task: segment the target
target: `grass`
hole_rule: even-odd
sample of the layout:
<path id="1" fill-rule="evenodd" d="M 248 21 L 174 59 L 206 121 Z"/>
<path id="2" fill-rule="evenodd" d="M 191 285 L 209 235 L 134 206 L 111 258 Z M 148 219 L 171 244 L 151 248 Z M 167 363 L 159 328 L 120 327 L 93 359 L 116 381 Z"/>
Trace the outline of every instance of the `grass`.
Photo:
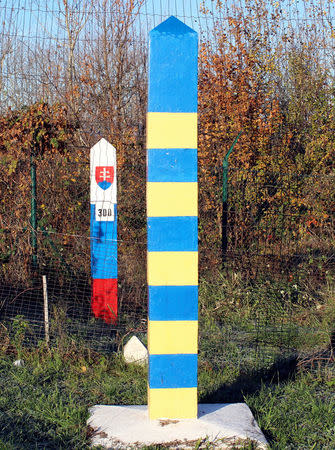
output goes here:
<path id="1" fill-rule="evenodd" d="M 293 302 L 291 293 L 298 288 L 272 283 L 260 283 L 251 287 L 236 279 L 214 285 L 202 283 L 200 301 L 199 402 L 224 402 L 247 401 L 273 449 L 335 448 L 335 362 L 331 358 L 329 338 L 335 315 L 333 289 L 326 291 L 324 297 L 318 299 L 323 308 L 316 308 L 314 302 Z M 29 335 L 29 326 L 18 317 L 9 333 L 0 336 L 0 449 L 88 449 L 90 432 L 86 425 L 89 407 L 95 404 L 146 404 L 147 368 L 125 364 L 119 353 L 104 354 L 88 349 L 84 342 L 72 339 L 62 332 L 49 350 L 43 343 L 30 348 L 23 345 L 25 336 Z M 300 361 L 303 356 L 313 355 L 312 363 L 301 366 Z M 23 367 L 15 367 L 12 361 L 21 357 L 25 363 Z M 319 353 L 321 348 L 328 349 L 329 360 L 325 362 L 323 354 Z M 241 448 L 255 449 L 254 443 L 246 443 Z M 208 443 L 199 443 L 198 448 L 211 448 Z M 223 294 L 230 301 L 222 301 Z M 157 446 L 146 449 L 158 450 Z"/>
<path id="2" fill-rule="evenodd" d="M 3 355 L 0 364 L 0 440 L 4 448 L 45 448 L 60 449 L 84 448 L 88 445 L 86 421 L 88 417 L 88 407 L 97 404 L 115 404 L 144 403 L 146 396 L 146 374 L 143 368 L 126 365 L 119 356 L 107 357 L 89 352 L 72 345 L 62 343 L 62 350 L 56 349 L 48 351 L 43 347 L 33 351 L 26 350 L 20 353 L 26 364 L 22 367 L 13 367 L 13 357 Z"/>
<path id="3" fill-rule="evenodd" d="M 271 448 L 276 449 L 322 449 L 330 449 L 335 448 L 335 389 L 334 374 L 329 378 L 326 371 L 320 369 L 317 373 L 299 373 L 295 380 L 289 380 L 284 383 L 274 383 L 267 386 L 263 386 L 257 394 L 246 397 L 246 401 L 254 413 L 259 425 L 271 443 Z"/>
<path id="4" fill-rule="evenodd" d="M 0 355 L 0 449 L 70 449 L 88 448 L 89 433 L 85 423 L 88 417 L 88 407 L 97 404 L 146 404 L 146 368 L 125 364 L 120 356 L 106 357 L 63 344 L 63 350 L 55 349 L 48 351 L 44 348 L 23 351 L 21 355 L 25 362 L 23 367 L 13 367 L 14 355 Z M 331 373 L 329 367 L 313 371 L 300 371 L 284 380 L 278 379 L 273 372 L 271 380 L 263 376 L 263 382 L 250 394 L 244 394 L 244 399 L 251 408 L 261 428 L 266 435 L 273 449 L 320 448 L 335 448 L 335 364 Z M 203 386 L 200 393 L 200 401 L 208 401 L 208 397 L 215 392 L 213 399 L 223 402 L 232 391 L 220 391 L 223 385 L 231 386 L 241 373 L 230 374 L 223 369 L 221 375 L 201 366 L 199 376 Z M 243 448 L 254 448 L 249 444 Z"/>

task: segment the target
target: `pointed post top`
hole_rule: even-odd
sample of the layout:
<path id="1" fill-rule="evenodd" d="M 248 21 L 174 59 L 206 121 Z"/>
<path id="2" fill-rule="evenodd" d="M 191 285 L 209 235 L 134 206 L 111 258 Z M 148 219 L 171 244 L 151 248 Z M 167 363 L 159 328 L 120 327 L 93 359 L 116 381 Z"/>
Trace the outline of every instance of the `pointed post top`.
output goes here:
<path id="1" fill-rule="evenodd" d="M 112 150 L 114 151 L 115 149 L 113 145 L 109 143 L 106 139 L 102 138 L 91 148 L 91 152 L 93 150 L 99 149 L 100 150 L 105 149 L 108 151 Z"/>
<path id="2" fill-rule="evenodd" d="M 198 34 L 193 30 L 175 17 L 171 16 L 155 28 L 150 33 L 150 56 L 148 110 L 150 112 L 166 112 L 177 113 L 175 112 L 193 113 L 197 112 L 197 75 L 198 53 Z"/>
<path id="3" fill-rule="evenodd" d="M 153 29 L 150 33 L 151 34 L 162 33 L 166 33 L 174 35 L 191 34 L 198 34 L 194 30 L 178 19 L 174 16 L 170 16 L 170 17 Z"/>
<path id="4" fill-rule="evenodd" d="M 102 146 L 106 146 L 110 145 L 108 141 L 104 138 L 102 138 L 95 144 L 98 145 Z"/>

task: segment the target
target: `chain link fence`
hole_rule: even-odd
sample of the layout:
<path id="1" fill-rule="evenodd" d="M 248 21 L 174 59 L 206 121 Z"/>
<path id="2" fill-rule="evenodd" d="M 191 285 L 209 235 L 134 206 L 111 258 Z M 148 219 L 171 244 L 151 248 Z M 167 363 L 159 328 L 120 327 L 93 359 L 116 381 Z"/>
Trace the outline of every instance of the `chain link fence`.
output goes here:
<path id="1" fill-rule="evenodd" d="M 97 350 L 115 350 L 129 333 L 138 333 L 145 341 L 147 304 L 146 274 L 145 173 L 145 137 L 147 32 L 172 13 L 197 30 L 200 38 L 199 75 L 199 150 L 200 364 L 209 364 L 213 368 L 228 364 L 244 366 L 246 371 L 269 366 L 285 355 L 291 358 L 327 346 L 331 342 L 334 293 L 334 213 L 335 209 L 333 61 L 333 2 L 251 2 L 177 1 L 63 1 L 13 0 L 0 2 L 0 108 L 1 112 L 0 153 L 0 322 L 9 332 L 17 321 L 26 321 L 29 325 L 25 338 L 35 345 L 45 337 L 45 315 L 42 276 L 46 275 L 51 342 L 62 332 Z M 119 321 L 115 326 L 92 316 L 91 305 L 89 214 L 89 148 L 103 136 L 116 147 L 118 158 Z M 238 135 L 238 139 L 224 168 L 225 155 Z"/>

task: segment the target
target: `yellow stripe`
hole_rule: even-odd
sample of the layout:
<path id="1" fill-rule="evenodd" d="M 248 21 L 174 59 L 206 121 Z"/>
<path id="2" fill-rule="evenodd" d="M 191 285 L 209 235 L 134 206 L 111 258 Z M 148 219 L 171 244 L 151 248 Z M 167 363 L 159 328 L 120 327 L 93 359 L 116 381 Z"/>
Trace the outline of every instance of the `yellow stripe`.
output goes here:
<path id="1" fill-rule="evenodd" d="M 148 346 L 149 354 L 196 354 L 198 350 L 198 321 L 148 321 Z"/>
<path id="2" fill-rule="evenodd" d="M 197 388 L 167 388 L 165 389 L 148 389 L 148 394 L 149 418 L 152 420 L 163 418 L 174 419 L 197 418 Z"/>
<path id="3" fill-rule="evenodd" d="M 162 252 L 148 252 L 147 257 L 147 270 L 148 286 L 191 286 L 198 285 L 198 252 L 186 252 L 182 251 L 178 252 L 173 252 L 166 251 Z"/>
<path id="4" fill-rule="evenodd" d="M 147 113 L 147 149 L 172 148 L 188 148 L 193 149 L 197 148 L 197 113 Z"/>
<path id="5" fill-rule="evenodd" d="M 147 182 L 147 213 L 148 217 L 161 217 L 184 216 L 198 216 L 198 187 L 196 182 Z"/>

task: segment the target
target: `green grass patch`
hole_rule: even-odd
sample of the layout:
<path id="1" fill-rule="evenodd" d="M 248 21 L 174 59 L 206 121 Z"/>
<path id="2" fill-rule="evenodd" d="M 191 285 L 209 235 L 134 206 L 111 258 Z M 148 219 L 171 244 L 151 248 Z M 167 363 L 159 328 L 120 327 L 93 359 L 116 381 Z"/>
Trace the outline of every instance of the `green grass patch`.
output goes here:
<path id="1" fill-rule="evenodd" d="M 246 401 L 251 408 L 259 425 L 270 441 L 272 449 L 330 449 L 335 448 L 335 389 L 334 374 L 330 375 L 324 370 L 318 373 L 300 373 L 295 380 L 291 380 L 284 383 L 274 383 L 263 387 L 254 395 L 246 397 Z"/>
<path id="2" fill-rule="evenodd" d="M 14 355 L 0 355 L 0 449 L 20 449 L 41 448 L 51 449 L 88 448 L 89 436 L 86 424 L 89 407 L 95 404 L 145 404 L 147 376 L 145 368 L 133 365 L 126 365 L 121 356 L 113 355 L 108 357 L 69 345 L 62 344 L 61 351 L 56 348 L 49 351 L 44 348 L 33 350 L 23 350 L 21 356 L 26 364 L 22 367 L 13 366 Z M 293 373 L 283 381 L 279 377 L 281 367 L 264 368 L 256 373 L 243 371 L 233 366 L 211 367 L 200 359 L 199 370 L 200 401 L 224 402 L 245 400 L 251 408 L 260 426 L 267 437 L 273 449 L 318 448 L 335 448 L 335 365 L 314 371 Z M 251 443 L 242 448 L 254 448 Z"/>
<path id="3" fill-rule="evenodd" d="M 260 282 L 247 284 L 235 274 L 230 280 L 224 279 L 214 285 L 202 282 L 200 292 L 199 403 L 218 403 L 246 401 L 252 409 L 259 424 L 274 449 L 319 448 L 335 448 L 335 365 L 331 357 L 326 363 L 318 357 L 320 349 L 330 349 L 335 313 L 333 290 L 326 291 L 313 303 L 301 286 L 284 284 L 280 282 Z M 147 382 L 147 371 L 145 367 L 126 365 L 120 353 L 103 354 L 89 349 L 88 344 L 77 335 L 71 336 L 64 329 L 61 318 L 51 328 L 60 330 L 52 335 L 51 348 L 47 349 L 44 344 L 25 346 L 33 332 L 22 317 L 17 317 L 10 327 L 0 327 L 0 449 L 88 449 L 90 433 L 86 425 L 89 407 L 98 404 L 146 404 Z M 309 370 L 298 367 L 302 357 L 313 354 L 317 370 L 310 365 Z M 130 334 L 126 333 L 116 339 L 114 347 L 120 349 Z M 23 367 L 13 367 L 13 361 L 21 357 L 25 363 Z M 246 443 L 243 448 L 254 448 L 252 443 Z M 205 442 L 201 448 L 211 448 Z M 141 338 L 146 342 L 144 333 Z"/>
<path id="4" fill-rule="evenodd" d="M 24 367 L 13 367 L 13 357 L 5 356 L 0 357 L 0 443 L 6 448 L 38 448 L 59 449 L 86 448 L 88 442 L 86 422 L 88 415 L 88 408 L 96 404 L 142 404 L 146 402 L 146 370 L 132 365 L 127 366 L 119 356 L 108 357 L 69 347 L 61 352 L 57 349 L 50 350 L 23 351 L 21 355 L 25 363 Z"/>

